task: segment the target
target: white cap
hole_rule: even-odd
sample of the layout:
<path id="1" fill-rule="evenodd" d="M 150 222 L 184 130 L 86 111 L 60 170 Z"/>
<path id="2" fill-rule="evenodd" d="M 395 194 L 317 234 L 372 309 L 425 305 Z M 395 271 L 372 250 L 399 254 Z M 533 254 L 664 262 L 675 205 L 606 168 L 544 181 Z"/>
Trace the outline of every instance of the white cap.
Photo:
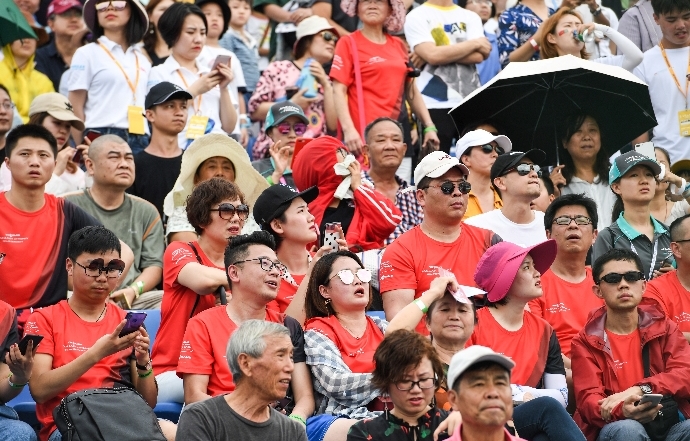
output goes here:
<path id="1" fill-rule="evenodd" d="M 493 141 L 496 141 L 497 145 L 503 149 L 506 154 L 512 150 L 512 144 L 509 138 L 503 135 L 494 136 L 489 132 L 482 129 L 478 129 L 467 133 L 460 139 L 459 139 L 456 145 L 456 155 L 459 159 L 463 155 L 468 148 L 488 144 Z"/>
<path id="2" fill-rule="evenodd" d="M 447 386 L 452 389 L 456 381 L 463 373 L 473 365 L 485 361 L 491 361 L 496 363 L 511 371 L 515 364 L 512 360 L 505 356 L 495 352 L 491 349 L 487 347 L 479 345 L 474 345 L 456 353 L 452 358 L 447 373 Z"/>
<path id="3" fill-rule="evenodd" d="M 319 16 L 313 15 L 301 21 L 296 30 L 296 41 L 299 41 L 302 37 L 314 35 L 320 32 L 325 30 L 329 30 L 333 31 L 336 35 L 338 34 L 333 27 L 328 21 L 327 19 Z"/>
<path id="4" fill-rule="evenodd" d="M 456 167 L 462 172 L 464 176 L 468 176 L 470 172 L 468 168 L 457 159 L 441 151 L 434 151 L 423 158 L 416 167 L 414 171 L 414 181 L 417 185 L 424 177 L 437 178 L 441 176 L 454 167 Z"/>

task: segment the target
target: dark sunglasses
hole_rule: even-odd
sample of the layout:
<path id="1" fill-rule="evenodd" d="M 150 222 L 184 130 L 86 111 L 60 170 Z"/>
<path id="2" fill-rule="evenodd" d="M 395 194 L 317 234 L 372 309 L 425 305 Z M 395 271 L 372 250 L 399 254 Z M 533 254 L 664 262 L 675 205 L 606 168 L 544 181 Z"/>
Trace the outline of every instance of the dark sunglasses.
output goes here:
<path id="1" fill-rule="evenodd" d="M 623 274 L 619 273 L 610 273 L 600 278 L 600 281 L 603 281 L 609 284 L 616 284 L 620 283 L 623 278 L 625 281 L 630 283 L 639 281 L 644 279 L 644 274 L 639 271 L 629 271 Z"/>
<path id="2" fill-rule="evenodd" d="M 288 135 L 292 129 L 297 136 L 303 136 L 307 129 L 307 124 L 299 122 L 301 123 L 295 123 L 291 125 L 290 123 L 281 123 L 276 126 L 279 132 L 283 135 Z"/>
<path id="3" fill-rule="evenodd" d="M 543 173 L 539 165 L 533 164 L 520 164 L 515 167 L 508 169 L 504 174 L 504 175 L 509 173 L 513 171 L 517 171 L 520 176 L 525 176 L 529 174 L 533 169 L 537 174 L 537 176 L 541 178 Z"/>
<path id="4" fill-rule="evenodd" d="M 74 263 L 84 269 L 86 275 L 90 277 L 99 277 L 104 271 L 108 278 L 118 278 L 125 269 L 125 264 L 122 260 L 116 259 L 111 260 L 106 266 L 103 258 L 99 258 L 91 261 L 86 266 L 81 264 L 75 260 Z"/>
<path id="5" fill-rule="evenodd" d="M 319 35 L 327 42 L 331 42 L 331 40 L 334 44 L 338 41 L 338 37 L 333 33 L 329 31 L 325 31 L 321 33 L 317 35 Z"/>
<path id="6" fill-rule="evenodd" d="M 451 181 L 447 181 L 439 185 L 429 185 L 425 188 L 433 187 L 436 188 L 440 188 L 443 194 L 448 195 L 452 195 L 456 187 L 462 194 L 466 194 L 470 192 L 471 188 L 471 184 L 467 181 L 463 181 L 455 183 Z"/>
<path id="7" fill-rule="evenodd" d="M 249 213 L 249 208 L 246 204 L 241 204 L 236 207 L 232 204 L 227 203 L 219 204 L 219 207 L 210 209 L 213 212 L 217 211 L 221 219 L 227 220 L 231 220 L 236 214 L 242 220 L 247 220 Z"/>
<path id="8" fill-rule="evenodd" d="M 583 215 L 571 216 L 566 215 L 562 215 L 554 219 L 553 223 L 558 225 L 565 226 L 569 225 L 573 220 L 578 225 L 582 226 L 592 224 L 592 220 L 588 217 Z"/>
<path id="9" fill-rule="evenodd" d="M 486 154 L 490 154 L 491 152 L 495 150 L 498 155 L 501 155 L 505 153 L 505 150 L 501 147 L 497 145 L 487 144 L 483 144 L 485 145 L 477 146 L 477 147 L 482 149 L 482 152 Z"/>

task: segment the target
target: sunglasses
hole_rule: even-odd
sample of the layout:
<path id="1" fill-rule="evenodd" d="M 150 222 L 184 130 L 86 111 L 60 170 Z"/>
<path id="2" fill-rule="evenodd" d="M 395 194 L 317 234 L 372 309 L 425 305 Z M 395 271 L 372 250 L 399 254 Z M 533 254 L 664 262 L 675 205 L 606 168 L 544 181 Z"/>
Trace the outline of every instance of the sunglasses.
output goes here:
<path id="1" fill-rule="evenodd" d="M 493 153 L 491 152 L 495 150 L 498 155 L 501 155 L 505 153 L 505 150 L 501 147 L 497 145 L 495 146 L 491 144 L 483 144 L 485 145 L 477 146 L 477 147 L 481 148 L 483 153 L 488 154 Z"/>
<path id="2" fill-rule="evenodd" d="M 525 176 L 529 174 L 533 169 L 537 174 L 537 176 L 541 178 L 543 173 L 540 166 L 533 164 L 520 164 L 512 168 L 505 171 L 504 175 L 509 173 L 513 171 L 517 171 L 520 176 Z"/>
<path id="3" fill-rule="evenodd" d="M 96 3 L 95 7 L 98 12 L 103 12 L 107 10 L 109 6 L 113 5 L 112 6 L 115 11 L 121 11 L 125 9 L 127 4 L 127 0 L 110 0 L 108 1 Z"/>
<path id="4" fill-rule="evenodd" d="M 266 257 L 257 257 L 259 258 L 250 259 L 234 262 L 233 265 L 237 265 L 241 263 L 250 262 L 258 262 L 260 265 L 262 270 L 269 272 L 274 268 L 278 270 L 281 276 L 285 274 L 287 270 L 286 266 L 279 261 L 272 261 Z"/>
<path id="5" fill-rule="evenodd" d="M 620 283 L 623 278 L 625 281 L 630 283 L 639 281 L 644 279 L 644 274 L 639 271 L 629 271 L 623 274 L 619 273 L 610 273 L 600 278 L 600 280 L 605 282 L 609 284 L 616 284 Z"/>
<path id="6" fill-rule="evenodd" d="M 562 215 L 554 219 L 553 223 L 563 226 L 568 226 L 573 220 L 578 225 L 582 226 L 592 224 L 592 220 L 588 217 L 583 215 L 571 216 L 566 215 Z"/>
<path id="7" fill-rule="evenodd" d="M 333 42 L 334 44 L 338 41 L 338 37 L 333 33 L 329 31 L 325 31 L 319 34 L 326 42 Z"/>
<path id="8" fill-rule="evenodd" d="M 301 123 L 295 123 L 291 125 L 290 123 L 281 123 L 276 126 L 281 135 L 285 135 L 289 134 L 292 129 L 297 136 L 303 136 L 307 129 L 307 124 L 299 122 Z"/>
<path id="9" fill-rule="evenodd" d="M 125 268 L 125 264 L 122 260 L 116 259 L 111 260 L 106 266 L 103 258 L 93 259 L 87 266 L 81 264 L 75 260 L 74 263 L 84 269 L 86 276 L 97 278 L 104 272 L 108 278 L 116 278 L 120 276 Z"/>
<path id="10" fill-rule="evenodd" d="M 247 220 L 249 213 L 249 208 L 246 204 L 241 204 L 236 207 L 232 204 L 227 203 L 219 204 L 219 207 L 210 209 L 209 211 L 213 212 L 217 211 L 221 219 L 227 220 L 231 220 L 236 214 L 242 220 Z"/>
<path id="11" fill-rule="evenodd" d="M 440 188 L 443 194 L 448 195 L 452 195 L 456 187 L 462 194 L 466 194 L 470 192 L 471 188 L 471 184 L 466 181 L 462 181 L 455 183 L 451 181 L 447 181 L 439 185 L 429 185 L 425 188 L 433 187 L 434 188 Z"/>
<path id="12" fill-rule="evenodd" d="M 355 274 L 362 283 L 367 283 L 371 281 L 372 275 L 371 271 L 366 269 L 362 268 L 353 273 L 353 271 L 349 269 L 344 269 L 339 271 L 335 275 L 328 279 L 328 282 L 337 276 L 340 278 L 341 282 L 347 285 L 351 285 L 354 281 Z"/>

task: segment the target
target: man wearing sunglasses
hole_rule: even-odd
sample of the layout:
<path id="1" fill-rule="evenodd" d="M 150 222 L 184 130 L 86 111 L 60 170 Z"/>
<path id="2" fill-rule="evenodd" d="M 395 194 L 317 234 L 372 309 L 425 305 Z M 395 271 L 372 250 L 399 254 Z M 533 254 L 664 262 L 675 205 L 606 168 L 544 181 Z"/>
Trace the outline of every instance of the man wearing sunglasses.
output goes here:
<path id="1" fill-rule="evenodd" d="M 497 157 L 491 168 L 490 178 L 492 182 L 502 199 L 503 205 L 500 210 L 495 210 L 472 217 L 466 220 L 467 224 L 489 229 L 500 235 L 503 239 L 525 247 L 546 241 L 546 235 L 543 226 L 544 213 L 532 210 L 530 205 L 532 201 L 540 196 L 541 190 L 541 183 L 539 178 L 543 172 L 538 164 L 546 158 L 546 154 L 541 150 L 534 149 L 526 152 L 513 151 Z"/>
<path id="2" fill-rule="evenodd" d="M 664 438 L 668 441 L 688 440 L 690 431 L 690 388 L 688 381 L 690 377 L 690 347 L 676 324 L 653 305 L 640 305 L 646 284 L 640 258 L 630 250 L 612 249 L 595 260 L 592 269 L 594 281 L 593 293 L 605 302 L 605 306 L 592 312 L 584 328 L 572 341 L 572 361 L 574 386 L 577 402 L 577 409 L 574 419 L 589 441 L 601 440 L 626 441 L 649 439 L 644 424 L 652 422 L 661 412 L 665 420 L 679 412 L 683 415 L 683 423 L 676 420 Z M 666 409 L 660 404 L 641 401 L 646 394 L 658 394 L 672 397 L 677 404 L 677 410 Z"/>

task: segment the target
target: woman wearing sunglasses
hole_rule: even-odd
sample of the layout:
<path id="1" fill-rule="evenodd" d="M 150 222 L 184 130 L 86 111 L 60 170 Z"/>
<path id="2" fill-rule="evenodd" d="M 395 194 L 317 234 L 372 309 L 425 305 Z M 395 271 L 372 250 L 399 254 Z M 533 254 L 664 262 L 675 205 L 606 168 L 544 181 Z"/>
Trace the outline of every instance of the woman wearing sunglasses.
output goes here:
<path id="1" fill-rule="evenodd" d="M 87 0 L 83 9 L 84 20 L 96 41 L 80 48 L 74 53 L 68 78 L 69 100 L 72 104 L 75 115 L 83 121 L 87 129 L 95 130 L 103 134 L 115 134 L 126 140 L 135 155 L 149 145 L 148 127 L 143 116 L 144 105 L 151 64 L 139 45 L 148 27 L 148 15 L 138 0 Z M 73 128 L 72 135 L 77 142 L 81 142 L 83 132 Z"/>
<path id="2" fill-rule="evenodd" d="M 314 138 L 337 130 L 337 118 L 332 85 L 322 66 L 332 61 L 338 35 L 326 19 L 318 16 L 311 16 L 301 21 L 297 27 L 296 34 L 297 40 L 294 47 L 294 61 L 285 60 L 272 62 L 263 72 L 249 101 L 248 111 L 254 121 L 266 121 L 270 109 L 276 102 L 290 100 L 302 109 L 308 121 L 308 129 L 298 136 Z M 253 148 L 252 158 L 256 160 L 268 157 L 270 148 L 273 144 L 262 123 L 262 129 Z"/>

